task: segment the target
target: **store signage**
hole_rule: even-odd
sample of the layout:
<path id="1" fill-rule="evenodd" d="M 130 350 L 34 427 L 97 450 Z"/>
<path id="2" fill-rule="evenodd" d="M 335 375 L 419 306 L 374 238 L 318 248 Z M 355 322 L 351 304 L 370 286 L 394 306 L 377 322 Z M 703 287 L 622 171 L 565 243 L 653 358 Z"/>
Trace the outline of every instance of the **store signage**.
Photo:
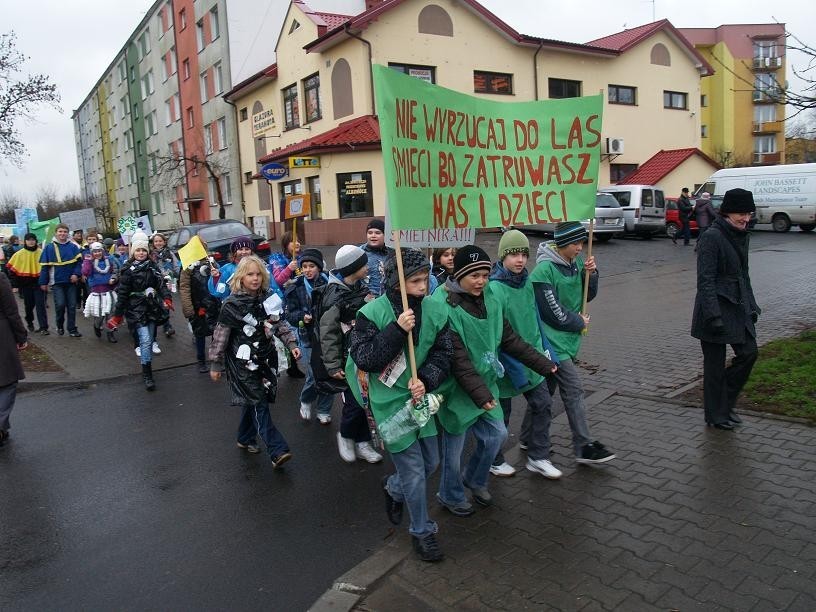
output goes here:
<path id="1" fill-rule="evenodd" d="M 252 115 L 252 129 L 253 137 L 258 137 L 277 128 L 273 110 L 264 110 Z"/>
<path id="2" fill-rule="evenodd" d="M 319 158 L 315 157 L 289 157 L 289 164 L 291 168 L 320 168 L 320 163 Z"/>
<path id="3" fill-rule="evenodd" d="M 270 162 L 261 167 L 260 172 L 265 179 L 270 180 L 279 180 L 288 174 L 288 169 L 284 166 L 278 163 Z"/>

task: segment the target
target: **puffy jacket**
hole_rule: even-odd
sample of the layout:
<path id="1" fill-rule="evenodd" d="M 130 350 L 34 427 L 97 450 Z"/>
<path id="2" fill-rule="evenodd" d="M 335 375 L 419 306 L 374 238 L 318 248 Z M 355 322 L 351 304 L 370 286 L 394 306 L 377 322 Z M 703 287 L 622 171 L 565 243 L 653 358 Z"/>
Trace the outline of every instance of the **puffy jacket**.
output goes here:
<path id="1" fill-rule="evenodd" d="M 140 261 L 131 260 L 120 272 L 119 283 L 117 290 L 117 301 L 114 314 L 118 316 L 124 315 L 130 326 L 143 326 L 151 322 L 161 324 L 168 320 L 169 314 L 163 305 L 163 300 L 170 298 L 170 293 L 167 288 L 162 273 L 151 260 Z"/>
<path id="2" fill-rule="evenodd" d="M 81 273 L 82 255 L 80 247 L 70 240 L 65 243 L 58 243 L 55 238 L 51 243 L 44 247 L 40 259 L 42 266 L 39 285 L 62 284 L 67 284 L 71 282 L 71 275 L 79 277 Z"/>

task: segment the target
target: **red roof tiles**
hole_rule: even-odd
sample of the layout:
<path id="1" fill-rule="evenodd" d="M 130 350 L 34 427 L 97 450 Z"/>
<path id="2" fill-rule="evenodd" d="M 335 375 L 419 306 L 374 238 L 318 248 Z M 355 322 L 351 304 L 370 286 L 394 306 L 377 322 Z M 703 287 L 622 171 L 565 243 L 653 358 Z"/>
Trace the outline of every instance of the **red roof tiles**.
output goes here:
<path id="1" fill-rule="evenodd" d="M 381 144 L 378 120 L 374 115 L 366 115 L 342 123 L 333 129 L 316 136 L 270 152 L 259 160 L 261 164 L 274 161 L 281 161 L 292 155 L 312 155 L 324 153 L 362 150 L 379 149 Z"/>
<path id="2" fill-rule="evenodd" d="M 718 169 L 722 166 L 697 148 L 685 148 L 673 150 L 662 150 L 645 162 L 636 170 L 616 184 L 634 184 L 655 185 L 671 172 L 692 156 L 699 155 Z"/>

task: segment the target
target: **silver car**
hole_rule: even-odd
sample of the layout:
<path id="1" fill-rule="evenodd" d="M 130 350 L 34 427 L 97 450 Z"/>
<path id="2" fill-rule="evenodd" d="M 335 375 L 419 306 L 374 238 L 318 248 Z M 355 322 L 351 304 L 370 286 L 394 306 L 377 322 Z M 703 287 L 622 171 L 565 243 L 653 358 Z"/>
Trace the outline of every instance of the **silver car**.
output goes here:
<path id="1" fill-rule="evenodd" d="M 596 196 L 594 235 L 598 241 L 604 242 L 610 240 L 614 235 L 624 232 L 625 228 L 624 212 L 615 197 L 610 194 L 598 192 Z M 548 233 L 554 233 L 556 223 L 526 225 L 520 228 Z M 589 219 L 580 221 L 589 231 Z"/>

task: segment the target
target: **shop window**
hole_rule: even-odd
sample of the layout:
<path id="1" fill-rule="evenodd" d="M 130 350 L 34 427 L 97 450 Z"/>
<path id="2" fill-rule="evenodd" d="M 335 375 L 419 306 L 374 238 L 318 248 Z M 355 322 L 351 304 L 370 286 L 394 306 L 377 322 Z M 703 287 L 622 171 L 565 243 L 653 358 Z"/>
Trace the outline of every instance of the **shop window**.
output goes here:
<path id="1" fill-rule="evenodd" d="M 372 176 L 370 172 L 355 172 L 351 173 L 337 173 L 337 189 L 340 218 L 348 218 L 373 216 Z"/>

